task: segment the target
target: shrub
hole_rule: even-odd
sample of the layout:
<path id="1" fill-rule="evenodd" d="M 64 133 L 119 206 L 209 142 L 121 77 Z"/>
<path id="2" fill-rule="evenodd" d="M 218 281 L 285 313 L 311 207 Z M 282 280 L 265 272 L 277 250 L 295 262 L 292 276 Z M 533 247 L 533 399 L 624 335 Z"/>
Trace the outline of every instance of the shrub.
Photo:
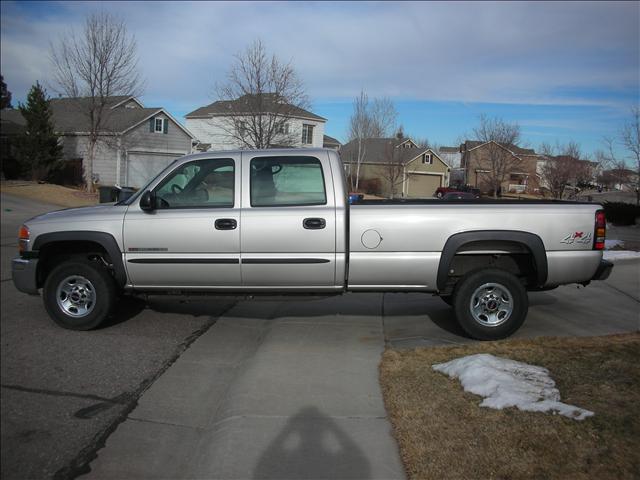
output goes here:
<path id="1" fill-rule="evenodd" d="M 604 202 L 603 204 L 607 220 L 614 225 L 633 225 L 638 217 L 640 217 L 640 206 L 621 202 Z"/>

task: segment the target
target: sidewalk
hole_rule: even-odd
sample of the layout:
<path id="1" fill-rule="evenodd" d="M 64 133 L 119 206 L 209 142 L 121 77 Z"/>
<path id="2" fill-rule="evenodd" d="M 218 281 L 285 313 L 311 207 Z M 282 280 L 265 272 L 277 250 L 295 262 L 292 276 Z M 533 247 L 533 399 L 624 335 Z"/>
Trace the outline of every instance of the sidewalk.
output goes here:
<path id="1" fill-rule="evenodd" d="M 404 478 L 403 468 L 385 411 L 378 381 L 378 367 L 384 341 L 381 313 L 381 293 L 320 299 L 279 301 L 257 300 L 239 303 L 193 344 L 141 398 L 138 406 L 110 437 L 91 465 L 90 478 L 214 478 L 237 479 L 260 478 L 377 478 L 381 479 Z"/>

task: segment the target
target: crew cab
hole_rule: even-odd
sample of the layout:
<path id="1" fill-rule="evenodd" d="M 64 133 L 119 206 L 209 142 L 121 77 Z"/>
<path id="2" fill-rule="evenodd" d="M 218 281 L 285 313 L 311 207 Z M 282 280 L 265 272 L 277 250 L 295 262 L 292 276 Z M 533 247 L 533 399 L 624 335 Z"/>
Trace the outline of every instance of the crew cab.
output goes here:
<path id="1" fill-rule="evenodd" d="M 435 294 L 454 307 L 456 319 L 470 336 L 480 339 L 501 339 L 513 333 L 524 322 L 528 307 L 527 291 L 549 289 L 572 283 L 584 284 L 607 278 L 613 266 L 602 259 L 605 233 L 605 215 L 598 204 L 554 201 L 446 200 L 357 201 L 350 206 L 343 167 L 337 151 L 322 149 L 275 149 L 265 150 L 209 152 L 185 156 L 171 164 L 131 198 L 119 203 L 51 212 L 26 221 L 19 234 L 20 255 L 12 263 L 13 282 L 20 291 L 32 294 L 42 293 L 45 308 L 53 320 L 65 328 L 83 330 L 95 328 L 109 316 L 119 295 L 129 293 L 287 293 L 340 294 L 350 291 L 379 291 L 424 292 Z"/>

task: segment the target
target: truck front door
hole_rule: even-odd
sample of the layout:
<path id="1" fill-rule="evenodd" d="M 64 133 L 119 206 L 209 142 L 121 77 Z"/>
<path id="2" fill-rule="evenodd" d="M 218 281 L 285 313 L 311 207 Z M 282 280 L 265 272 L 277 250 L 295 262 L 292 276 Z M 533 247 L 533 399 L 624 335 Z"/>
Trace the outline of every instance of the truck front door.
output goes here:
<path id="1" fill-rule="evenodd" d="M 270 152 L 246 152 L 242 154 L 243 177 L 241 254 L 242 258 L 241 270 L 243 287 L 279 287 L 306 290 L 334 288 L 336 284 L 336 209 L 332 176 L 327 153 L 306 155 L 302 149 L 298 155 L 280 155 Z"/>
<path id="2" fill-rule="evenodd" d="M 240 154 L 233 154 L 218 158 L 195 160 L 178 166 L 161 181 L 153 190 L 156 200 L 156 209 L 149 212 L 143 211 L 136 201 L 130 206 L 124 220 L 124 237 L 125 263 L 130 278 L 135 287 L 214 288 L 236 288 L 241 285 L 240 266 Z"/>

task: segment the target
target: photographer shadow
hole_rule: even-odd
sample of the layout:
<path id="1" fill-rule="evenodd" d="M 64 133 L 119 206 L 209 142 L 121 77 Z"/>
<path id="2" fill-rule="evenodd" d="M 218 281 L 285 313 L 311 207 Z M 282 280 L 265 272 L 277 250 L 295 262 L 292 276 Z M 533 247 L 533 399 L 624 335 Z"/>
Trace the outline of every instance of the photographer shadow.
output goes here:
<path id="1" fill-rule="evenodd" d="M 315 407 L 305 407 L 288 421 L 284 428 L 262 454 L 254 471 L 253 479 L 281 479 L 285 478 L 324 479 L 329 478 L 352 479 L 366 479 L 371 477 L 371 468 L 369 462 L 362 451 L 356 444 L 336 423 L 333 419 L 325 415 Z"/>

